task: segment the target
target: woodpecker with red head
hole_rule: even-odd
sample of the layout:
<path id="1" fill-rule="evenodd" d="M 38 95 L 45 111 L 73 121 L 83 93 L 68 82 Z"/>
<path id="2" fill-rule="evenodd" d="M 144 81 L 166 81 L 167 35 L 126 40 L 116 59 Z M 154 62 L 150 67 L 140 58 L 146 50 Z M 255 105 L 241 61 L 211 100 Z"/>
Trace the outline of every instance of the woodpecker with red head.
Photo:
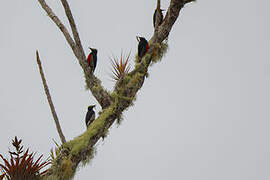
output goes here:
<path id="1" fill-rule="evenodd" d="M 97 63 L 97 49 L 92 48 L 88 48 L 91 50 L 91 54 L 90 52 L 87 58 L 88 65 L 90 66 L 92 73 L 94 73 Z"/>
<path id="2" fill-rule="evenodd" d="M 161 25 L 161 24 L 163 20 L 163 15 L 162 11 L 165 11 L 162 9 L 160 9 L 160 0 L 157 0 L 157 8 L 155 10 L 153 17 L 153 24 L 154 28 L 155 28 L 160 25 Z"/>
<path id="3" fill-rule="evenodd" d="M 149 48 L 149 45 L 147 40 L 143 37 L 140 37 L 138 36 L 136 37 L 139 43 L 138 46 L 138 56 L 140 60 L 147 52 Z"/>

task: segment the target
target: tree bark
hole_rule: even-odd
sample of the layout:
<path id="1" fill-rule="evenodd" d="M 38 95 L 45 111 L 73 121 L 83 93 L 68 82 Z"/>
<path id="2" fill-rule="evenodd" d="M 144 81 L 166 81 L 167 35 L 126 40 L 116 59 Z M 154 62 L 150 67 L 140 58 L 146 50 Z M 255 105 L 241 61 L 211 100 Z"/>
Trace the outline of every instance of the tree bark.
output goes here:
<path id="1" fill-rule="evenodd" d="M 162 58 L 162 56 L 166 50 L 166 45 L 163 41 L 168 37 L 173 26 L 179 15 L 179 13 L 186 3 L 192 2 L 195 0 L 171 0 L 165 17 L 161 25 L 154 28 L 156 28 L 152 37 L 149 41 L 150 46 L 149 50 L 139 63 L 136 63 L 135 68 L 122 79 L 117 82 L 112 93 L 110 95 L 101 85 L 100 80 L 95 77 L 91 72 L 85 61 L 85 56 L 76 56 L 77 51 L 83 51 L 78 45 L 80 41 L 76 40 L 77 37 L 79 39 L 73 17 L 72 18 L 70 9 L 63 4 L 66 11 L 66 14 L 69 19 L 71 27 L 74 26 L 72 29 L 76 44 L 73 52 L 78 59 L 85 74 L 86 82 L 92 93 L 101 105 L 103 109 L 98 118 L 93 121 L 88 128 L 86 132 L 74 139 L 62 145 L 59 150 L 60 152 L 52 166 L 49 170 L 46 178 L 49 179 L 53 177 L 59 179 L 63 179 L 63 168 L 67 163 L 70 164 L 70 171 L 71 177 L 75 173 L 79 163 L 88 161 L 92 156 L 93 158 L 94 147 L 98 140 L 105 137 L 108 130 L 115 121 L 117 119 L 121 117 L 122 112 L 130 106 L 133 102 L 139 89 L 141 88 L 148 73 L 148 68 L 150 64 L 155 62 L 154 60 Z M 38 0 L 44 9 L 49 14 L 53 14 L 48 9 L 43 7 L 45 2 L 44 0 Z M 50 18 L 55 21 L 56 25 L 59 24 L 58 20 L 59 19 L 49 15 Z M 62 4 L 65 1 L 61 0 Z"/>
<path id="2" fill-rule="evenodd" d="M 48 86 L 46 80 L 41 63 L 38 51 L 36 51 L 36 58 L 39 69 L 39 70 L 41 77 L 44 89 L 49 105 L 56 127 L 58 133 L 61 140 L 62 144 L 66 143 L 66 140 L 61 128 L 56 111 L 50 94 Z"/>

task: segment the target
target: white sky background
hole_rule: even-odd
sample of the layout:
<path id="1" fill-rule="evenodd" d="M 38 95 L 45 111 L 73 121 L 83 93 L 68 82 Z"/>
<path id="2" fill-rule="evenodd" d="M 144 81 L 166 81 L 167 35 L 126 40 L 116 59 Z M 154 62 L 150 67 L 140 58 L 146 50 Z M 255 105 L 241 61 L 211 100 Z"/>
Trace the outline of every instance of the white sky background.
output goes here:
<path id="1" fill-rule="evenodd" d="M 148 180 L 180 179 L 193 180 L 270 180 L 270 147 L 269 143 L 270 93 L 270 57 L 269 48 L 270 42 L 269 1 L 240 0 L 236 1 L 212 1 L 206 0 L 187 5 L 181 12 L 181 15 L 174 26 L 169 39 L 169 50 L 163 61 L 150 68 L 150 76 L 139 93 L 134 106 L 124 113 L 124 121 L 120 127 L 113 126 L 107 139 L 98 145 L 98 152 L 92 163 L 76 172 L 75 180 L 91 179 L 108 180 L 106 179 L 131 180 L 143 179 Z M 0 152 L 5 154 L 11 145 L 11 139 L 16 135 L 23 139 L 24 146 L 48 156 L 50 148 L 54 146 L 52 138 L 59 140 L 42 86 L 35 58 L 35 50 L 39 49 L 40 55 L 53 99 L 65 136 L 69 140 L 81 134 L 85 129 L 84 119 L 88 104 L 96 103 L 89 92 L 84 90 L 84 80 L 81 68 L 60 32 L 41 8 L 37 1 L 28 1 L 14 0 L 2 2 L 0 6 L 0 83 L 0 118 L 1 122 L 0 139 Z M 88 52 L 87 47 L 92 46 L 98 49 L 98 64 L 95 74 L 102 80 L 105 87 L 111 90 L 109 55 L 120 55 L 121 49 L 126 52 L 132 51 L 133 57 L 137 49 L 136 35 L 151 37 L 153 29 L 152 24 L 152 16 L 155 6 L 155 0 L 140 0 L 132 1 L 121 0 L 117 1 L 69 1 L 81 36 L 84 49 Z M 63 9 L 58 1 L 49 1 L 57 14 L 63 17 Z M 169 1 L 162 0 L 162 8 L 167 8 Z"/>

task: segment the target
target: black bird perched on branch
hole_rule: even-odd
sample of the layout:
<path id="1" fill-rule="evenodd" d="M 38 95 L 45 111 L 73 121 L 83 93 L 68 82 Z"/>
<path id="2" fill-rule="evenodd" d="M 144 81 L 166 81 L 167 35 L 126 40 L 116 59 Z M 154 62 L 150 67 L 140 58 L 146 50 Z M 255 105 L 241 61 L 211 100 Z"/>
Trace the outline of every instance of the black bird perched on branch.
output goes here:
<path id="1" fill-rule="evenodd" d="M 136 36 L 137 39 L 139 43 L 138 46 L 138 57 L 141 59 L 147 52 L 149 48 L 148 41 L 143 37 Z"/>
<path id="2" fill-rule="evenodd" d="M 91 54 L 90 52 L 87 58 L 87 61 L 91 69 L 92 73 L 94 73 L 97 63 L 97 49 L 92 48 L 88 48 L 91 50 Z"/>
<path id="3" fill-rule="evenodd" d="M 95 120 L 95 111 L 92 109 L 96 106 L 94 105 L 90 105 L 92 106 L 88 106 L 88 110 L 85 118 L 85 122 L 87 127 Z"/>
<path id="4" fill-rule="evenodd" d="M 160 25 L 161 25 L 161 24 L 163 20 L 163 15 L 162 11 L 165 11 L 162 9 L 160 9 L 160 0 L 157 0 L 157 7 L 154 12 L 153 19 L 153 24 L 154 28 L 155 28 Z"/>

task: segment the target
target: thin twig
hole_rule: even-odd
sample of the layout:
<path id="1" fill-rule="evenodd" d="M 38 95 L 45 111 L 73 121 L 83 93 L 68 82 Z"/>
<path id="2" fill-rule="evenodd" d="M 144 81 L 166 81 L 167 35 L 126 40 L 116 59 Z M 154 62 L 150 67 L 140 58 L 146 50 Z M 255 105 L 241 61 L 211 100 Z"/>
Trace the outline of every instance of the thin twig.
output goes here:
<path id="1" fill-rule="evenodd" d="M 63 160 L 69 156 L 72 162 L 72 167 L 75 172 L 78 165 L 82 160 L 87 159 L 93 148 L 98 141 L 98 140 L 102 138 L 106 132 L 112 125 L 122 112 L 126 109 L 131 105 L 134 98 L 144 83 L 145 77 L 146 77 L 148 68 L 152 58 L 145 57 L 142 63 L 131 72 L 130 74 L 133 72 L 138 75 L 133 75 L 127 84 L 123 84 L 120 88 L 115 88 L 113 93 L 118 94 L 117 102 L 106 109 L 110 113 L 106 114 L 106 117 L 98 118 L 94 121 L 102 120 L 104 122 L 103 126 L 99 126 L 99 128 L 95 127 L 94 123 L 90 126 L 83 136 L 91 131 L 91 135 L 88 141 L 87 146 L 82 146 L 78 152 L 72 154 L 72 149 L 66 149 L 66 152 L 59 155 L 58 158 Z M 155 32 L 152 38 L 152 42 L 156 43 L 160 43 L 170 34 L 171 29 L 179 15 L 180 10 L 181 10 L 186 2 L 191 2 L 191 0 L 171 0 L 171 2 L 167 12 L 167 14 L 163 22 L 160 26 L 158 32 Z M 149 54 L 153 53 L 153 46 L 150 46 Z M 81 136 L 72 141 L 80 141 Z M 53 175 L 52 171 L 47 175 Z M 147 65 L 143 65 L 145 61 Z M 138 72 L 137 71 L 142 69 L 142 71 Z M 90 130 L 94 129 L 94 131 Z M 71 144 L 74 142 L 70 142 Z"/>
<path id="2" fill-rule="evenodd" d="M 87 87 L 90 89 L 93 95 L 97 100 L 103 109 L 109 106 L 111 100 L 110 99 L 110 95 L 104 89 L 99 82 L 101 81 L 93 75 L 91 71 L 89 71 L 89 69 L 88 65 L 85 60 L 86 58 L 84 51 L 82 47 L 81 41 L 79 35 L 70 7 L 67 1 L 68 0 L 61 0 L 61 2 L 65 10 L 66 16 L 68 19 L 73 35 L 73 37 L 77 46 L 79 52 L 78 52 L 80 57 L 78 59 L 81 66 L 84 71 L 86 80 Z M 96 88 L 93 88 L 99 86 L 99 91 L 96 91 Z"/>
<path id="3" fill-rule="evenodd" d="M 96 143 L 105 135 L 108 130 L 123 111 L 129 107 L 132 103 L 137 93 L 144 83 L 148 68 L 151 61 L 151 57 L 154 47 L 152 44 L 148 53 L 150 56 L 145 56 L 142 63 L 132 71 L 137 74 L 131 76 L 127 84 L 122 84 L 120 88 L 115 88 L 113 92 L 116 95 L 114 103 L 108 103 L 110 107 L 104 109 L 100 116 L 95 120 L 98 123 L 92 123 L 86 132 L 82 135 L 68 143 L 70 146 L 65 147 L 58 156 L 58 160 L 57 164 L 61 165 L 62 161 L 67 158 L 72 162 L 72 170 L 75 172 L 78 165 L 81 161 L 88 159 Z M 171 30 L 171 29 L 179 15 L 180 10 L 183 8 L 184 4 L 191 2 L 193 0 L 171 0 L 171 2 L 166 15 L 162 24 L 158 27 L 158 31 L 156 31 L 151 39 L 153 43 L 160 43 L 166 38 L 167 38 Z M 95 84 L 95 80 L 91 79 L 95 76 L 86 73 L 89 77 L 85 79 L 90 81 L 86 84 L 90 84 L 90 90 Z M 48 172 L 48 176 L 55 177 L 55 172 L 59 172 L 57 167 L 53 167 L 57 170 L 51 168 Z M 74 144 L 80 144 L 76 148 L 72 149 Z M 82 142 L 82 136 L 83 137 L 88 139 L 83 139 L 84 142 Z M 99 96 L 103 97 L 102 92 Z M 99 124 L 99 122 L 102 122 L 102 125 Z M 146 65 L 142 65 L 146 62 Z M 103 98 L 98 98 L 101 100 Z"/>
<path id="4" fill-rule="evenodd" d="M 36 51 L 36 58 L 40 73 L 44 89 L 51 111 L 52 114 L 56 125 L 57 130 L 61 140 L 61 141 L 63 145 L 66 141 L 65 137 L 61 129 L 61 128 L 57 115 L 55 108 L 53 104 L 52 100 L 47 83 L 45 77 L 42 67 L 41 62 L 40 60 L 38 51 Z"/>
<path id="5" fill-rule="evenodd" d="M 45 1 L 46 0 L 38 0 L 43 9 L 47 12 L 48 15 L 57 26 L 63 34 L 68 43 L 73 51 L 75 56 L 78 58 L 80 58 L 80 54 L 75 42 L 74 41 L 68 31 L 64 24 L 61 21 L 52 10 L 47 4 Z"/>
<path id="6" fill-rule="evenodd" d="M 48 15 L 62 32 L 65 38 L 72 49 L 72 50 L 74 54 L 78 60 L 84 72 L 86 80 L 86 84 L 87 86 L 91 91 L 93 95 L 97 100 L 103 109 L 107 107 L 111 104 L 111 98 L 107 91 L 102 87 L 99 79 L 93 75 L 86 61 L 85 60 L 85 56 L 81 43 L 78 32 L 76 28 L 75 22 L 68 4 L 65 0 L 62 0 L 62 3 L 65 9 L 65 11 L 71 27 L 75 41 L 74 43 L 74 41 L 67 29 L 56 15 L 44 0 L 38 0 L 44 10 L 46 11 Z"/>

